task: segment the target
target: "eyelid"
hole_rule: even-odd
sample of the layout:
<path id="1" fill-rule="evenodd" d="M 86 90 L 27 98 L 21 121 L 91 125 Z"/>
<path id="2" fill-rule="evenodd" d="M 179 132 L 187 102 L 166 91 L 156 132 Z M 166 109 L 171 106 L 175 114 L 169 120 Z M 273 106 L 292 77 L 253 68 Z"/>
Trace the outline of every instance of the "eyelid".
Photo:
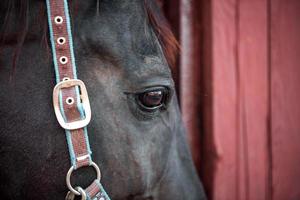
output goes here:
<path id="1" fill-rule="evenodd" d="M 169 90 L 169 87 L 163 86 L 154 86 L 156 87 L 145 88 L 140 92 L 136 92 L 136 94 L 140 94 L 143 93 L 156 91 L 161 90 L 167 90 L 165 89 Z"/>
<path id="2" fill-rule="evenodd" d="M 144 89 L 159 87 L 165 87 L 169 89 L 171 90 L 169 91 L 174 91 L 174 83 L 172 79 L 166 78 L 168 79 L 162 78 L 164 79 L 159 78 L 156 78 L 152 79 L 148 79 L 144 81 L 139 81 L 137 82 L 129 88 L 126 88 L 125 92 L 124 90 L 124 94 L 129 94 L 140 93 L 144 91 L 146 90 Z"/>
<path id="3" fill-rule="evenodd" d="M 169 86 L 165 85 L 155 85 L 157 86 L 152 86 L 143 88 L 135 91 L 134 92 L 130 92 L 126 91 L 123 93 L 127 95 L 132 94 L 139 94 L 147 92 L 149 92 L 161 89 L 165 90 L 166 89 L 171 93 L 173 93 L 173 88 Z"/>
<path id="4" fill-rule="evenodd" d="M 144 105 L 138 100 L 137 101 L 140 107 L 149 112 L 154 111 L 155 111 L 160 108 L 164 106 L 164 104 L 161 104 L 157 106 L 153 107 L 148 107 Z"/>

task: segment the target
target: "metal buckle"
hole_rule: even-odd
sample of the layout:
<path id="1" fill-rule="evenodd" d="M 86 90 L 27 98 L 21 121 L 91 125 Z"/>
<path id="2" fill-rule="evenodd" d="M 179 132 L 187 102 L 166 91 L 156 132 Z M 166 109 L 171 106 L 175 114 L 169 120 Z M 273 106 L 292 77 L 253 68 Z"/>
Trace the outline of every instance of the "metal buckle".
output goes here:
<path id="1" fill-rule="evenodd" d="M 59 83 L 54 87 L 53 94 L 53 103 L 54 109 L 57 119 L 59 123 L 64 129 L 71 130 L 82 128 L 88 125 L 91 119 L 91 110 L 87 91 L 85 85 L 81 80 L 75 79 L 69 79 L 71 80 L 66 80 Z M 82 101 L 82 105 L 85 113 L 85 118 L 77 121 L 71 122 L 66 122 L 61 112 L 60 105 L 60 100 L 59 98 L 61 89 L 64 88 L 76 87 L 74 86 L 78 86 L 81 92 L 81 93 L 80 97 Z"/>

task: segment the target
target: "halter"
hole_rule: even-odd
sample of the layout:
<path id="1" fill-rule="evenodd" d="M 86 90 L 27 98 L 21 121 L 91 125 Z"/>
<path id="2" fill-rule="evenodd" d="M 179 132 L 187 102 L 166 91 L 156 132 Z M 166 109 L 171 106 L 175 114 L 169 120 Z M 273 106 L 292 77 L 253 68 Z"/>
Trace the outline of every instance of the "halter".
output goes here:
<path id="1" fill-rule="evenodd" d="M 76 195 L 81 195 L 81 200 L 110 200 L 110 199 L 100 182 L 101 176 L 100 170 L 96 163 L 92 162 L 92 154 L 89 143 L 87 131 L 87 126 L 91 119 L 91 112 L 89 100 L 85 84 L 77 78 L 75 59 L 73 48 L 73 44 L 68 6 L 67 0 L 46 0 L 47 8 L 50 37 L 57 86 L 56 85 L 53 91 L 53 100 L 54 110 L 58 121 L 61 127 L 65 129 L 70 156 L 71 166 L 67 174 L 66 179 L 67 186 L 70 190 L 66 196 L 66 200 L 73 200 Z M 93 167 L 97 173 L 97 177 L 86 190 L 79 187 L 73 188 L 70 182 L 70 178 L 73 171 L 79 168 L 89 166 Z"/>

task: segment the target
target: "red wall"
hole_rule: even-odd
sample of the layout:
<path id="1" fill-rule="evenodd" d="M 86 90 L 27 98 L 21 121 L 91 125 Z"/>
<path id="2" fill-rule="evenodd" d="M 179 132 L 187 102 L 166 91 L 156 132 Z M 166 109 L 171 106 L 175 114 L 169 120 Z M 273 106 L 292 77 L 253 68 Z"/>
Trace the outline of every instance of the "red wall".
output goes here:
<path id="1" fill-rule="evenodd" d="M 271 87 L 270 92 L 271 103 L 270 107 L 271 123 L 271 138 L 272 144 L 271 148 L 272 158 L 272 186 L 275 200 L 286 199 L 296 200 L 300 199 L 300 63 L 300 0 L 273 0 L 271 6 L 271 17 L 270 21 L 271 25 L 270 42 L 270 63 L 271 67 L 270 74 L 271 77 L 270 82 Z"/>
<path id="2" fill-rule="evenodd" d="M 210 199 L 231 200 L 261 200 L 300 200 L 300 59 L 300 0 L 164 0 L 164 8 L 181 42 L 182 51 L 178 69 L 179 90 L 181 105 L 195 162 L 204 182 L 206 190 Z"/>

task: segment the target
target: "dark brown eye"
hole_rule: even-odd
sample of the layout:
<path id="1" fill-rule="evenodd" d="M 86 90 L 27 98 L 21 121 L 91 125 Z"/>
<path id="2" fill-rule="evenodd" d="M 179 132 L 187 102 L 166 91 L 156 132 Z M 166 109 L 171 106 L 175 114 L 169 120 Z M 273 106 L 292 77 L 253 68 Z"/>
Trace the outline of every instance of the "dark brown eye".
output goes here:
<path id="1" fill-rule="evenodd" d="M 158 106 L 162 104 L 163 96 L 163 92 L 161 91 L 149 91 L 151 92 L 146 92 L 140 95 L 139 97 L 142 104 L 147 107 L 154 107 Z"/>
<path id="2" fill-rule="evenodd" d="M 155 110 L 158 108 L 159 108 L 165 104 L 168 96 L 168 90 L 165 88 L 159 88 L 157 89 L 148 91 L 141 93 L 138 94 L 138 99 L 140 104 L 143 108 L 152 111 L 150 110 Z"/>

